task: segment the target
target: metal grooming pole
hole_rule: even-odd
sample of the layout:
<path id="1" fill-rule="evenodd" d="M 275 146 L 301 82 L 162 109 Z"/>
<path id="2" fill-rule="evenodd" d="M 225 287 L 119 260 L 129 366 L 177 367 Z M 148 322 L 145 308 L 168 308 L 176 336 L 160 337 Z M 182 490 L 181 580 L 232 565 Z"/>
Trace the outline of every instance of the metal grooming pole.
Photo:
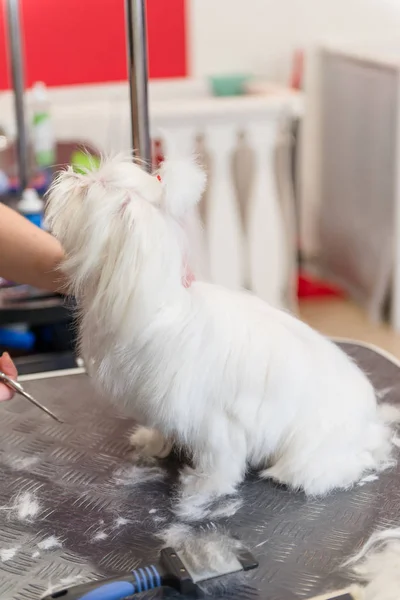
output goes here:
<path id="1" fill-rule="evenodd" d="M 24 67 L 20 18 L 20 11 L 19 0 L 7 0 L 6 6 L 8 29 L 8 45 L 14 95 L 14 100 L 17 131 L 17 156 L 19 169 L 20 189 L 23 190 L 28 186 L 28 141 L 25 117 L 24 96 L 25 85 L 24 84 Z"/>
<path id="2" fill-rule="evenodd" d="M 151 172 L 152 160 L 148 108 L 148 67 L 146 17 L 145 0 L 126 0 L 126 22 L 128 53 L 128 75 L 130 86 L 130 95 L 132 140 L 134 152 L 144 161 L 144 166 Z M 6 0 L 8 28 L 8 42 L 11 67 L 17 129 L 17 152 L 19 168 L 20 186 L 22 190 L 26 188 L 28 183 L 28 142 L 25 117 L 24 98 L 24 68 L 20 19 L 19 0 Z"/>
<path id="3" fill-rule="evenodd" d="M 150 172 L 152 167 L 152 157 L 149 124 L 148 101 L 148 68 L 147 45 L 146 15 L 145 0 L 126 0 L 126 22 L 128 53 L 128 75 L 130 87 L 130 102 L 132 141 L 134 152 L 144 163 L 145 168 Z"/>

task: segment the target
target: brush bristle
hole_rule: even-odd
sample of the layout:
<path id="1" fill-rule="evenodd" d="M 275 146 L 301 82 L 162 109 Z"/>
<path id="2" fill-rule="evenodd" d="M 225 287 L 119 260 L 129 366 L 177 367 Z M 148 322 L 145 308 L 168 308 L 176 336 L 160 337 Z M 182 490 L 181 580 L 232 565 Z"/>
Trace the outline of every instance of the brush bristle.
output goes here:
<path id="1" fill-rule="evenodd" d="M 243 546 L 240 541 L 230 536 L 222 530 L 214 527 L 199 528 L 193 529 L 187 526 L 181 531 L 172 526 L 173 532 L 167 531 L 163 538 L 171 542 L 171 533 L 173 533 L 174 548 L 177 554 L 187 569 L 195 583 L 234 573 L 243 570 L 241 563 L 238 559 L 238 555 Z"/>

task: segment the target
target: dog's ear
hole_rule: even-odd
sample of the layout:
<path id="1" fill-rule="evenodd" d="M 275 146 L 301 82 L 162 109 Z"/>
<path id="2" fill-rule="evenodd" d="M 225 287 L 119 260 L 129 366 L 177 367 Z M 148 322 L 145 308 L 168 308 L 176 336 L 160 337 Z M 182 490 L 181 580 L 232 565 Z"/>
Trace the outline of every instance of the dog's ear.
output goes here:
<path id="1" fill-rule="evenodd" d="M 194 160 L 185 160 L 171 160 L 163 163 L 158 173 L 163 187 L 162 208 L 174 218 L 179 219 L 185 216 L 200 200 L 205 189 L 206 183 L 206 174 Z"/>

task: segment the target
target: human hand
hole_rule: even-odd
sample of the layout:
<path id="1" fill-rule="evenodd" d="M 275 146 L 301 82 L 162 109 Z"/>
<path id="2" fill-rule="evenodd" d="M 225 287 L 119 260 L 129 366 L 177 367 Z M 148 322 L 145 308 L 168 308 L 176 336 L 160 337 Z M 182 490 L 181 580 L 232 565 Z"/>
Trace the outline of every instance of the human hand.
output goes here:
<path id="1" fill-rule="evenodd" d="M 17 370 L 8 353 L 4 353 L 0 358 L 0 371 L 7 375 L 13 379 L 16 379 L 18 374 Z M 4 384 L 0 383 L 0 402 L 2 401 L 9 400 L 13 397 L 14 393 L 9 387 Z"/>

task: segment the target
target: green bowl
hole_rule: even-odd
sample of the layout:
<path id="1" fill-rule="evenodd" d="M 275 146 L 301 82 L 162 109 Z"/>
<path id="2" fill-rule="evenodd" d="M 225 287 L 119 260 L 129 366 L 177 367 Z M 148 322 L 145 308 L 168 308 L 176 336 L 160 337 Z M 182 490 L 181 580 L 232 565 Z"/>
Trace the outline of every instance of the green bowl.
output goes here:
<path id="1" fill-rule="evenodd" d="M 245 91 L 245 85 L 249 79 L 249 75 L 227 75 L 225 76 L 213 76 L 209 78 L 213 95 L 218 96 L 233 96 L 242 95 Z"/>

